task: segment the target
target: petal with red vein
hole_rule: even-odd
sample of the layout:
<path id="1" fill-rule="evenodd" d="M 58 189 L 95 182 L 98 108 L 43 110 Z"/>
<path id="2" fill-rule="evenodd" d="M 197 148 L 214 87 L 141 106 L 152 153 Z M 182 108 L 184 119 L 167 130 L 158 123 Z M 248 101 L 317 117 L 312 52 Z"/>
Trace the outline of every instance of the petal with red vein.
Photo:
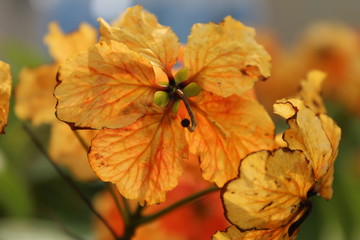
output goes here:
<path id="1" fill-rule="evenodd" d="M 204 178 L 215 183 L 219 186 L 223 186 L 225 182 L 237 176 L 240 160 L 248 154 L 255 151 L 267 149 L 272 149 L 274 141 L 274 126 L 269 116 L 262 106 L 256 100 L 244 96 L 242 97 L 234 95 L 230 97 L 224 98 L 208 92 L 203 91 L 198 97 L 194 98 L 194 110 L 198 124 L 197 127 L 193 133 L 187 133 L 187 136 L 191 152 L 199 155 Z"/>
<path id="2" fill-rule="evenodd" d="M 118 128 L 126 126 L 134 122 L 145 114 L 153 102 L 153 95 L 156 90 L 155 75 L 152 66 L 146 58 L 131 50 L 123 44 L 112 41 L 108 43 L 102 42 L 90 48 L 88 52 L 81 53 L 75 57 L 68 60 L 60 67 L 58 74 L 58 79 L 59 83 L 55 90 L 54 95 L 58 99 L 57 112 L 57 116 L 60 120 L 71 123 L 76 127 L 100 129 L 104 127 L 111 128 Z"/>
<path id="3" fill-rule="evenodd" d="M 184 50 L 184 65 L 189 69 L 190 73 L 189 77 L 200 85 L 203 89 L 225 97 L 235 94 L 240 95 L 253 87 L 255 81 L 266 78 L 270 76 L 270 57 L 263 47 L 256 42 L 254 38 L 255 34 L 254 29 L 247 27 L 230 17 L 226 17 L 220 24 L 208 23 L 210 24 L 195 24 L 192 29 L 186 46 Z"/>
<path id="4" fill-rule="evenodd" d="M 307 193 L 315 183 L 311 166 L 301 151 L 291 151 L 287 149 L 279 149 L 274 152 L 262 151 L 249 155 L 242 161 L 240 169 L 239 177 L 228 184 L 223 195 L 223 201 L 226 211 L 226 215 L 229 220 L 240 229 L 245 230 L 250 230 L 254 229 L 261 230 L 278 228 L 287 224 L 299 215 L 303 210 L 303 201 L 307 201 Z"/>
<path id="5" fill-rule="evenodd" d="M 142 6 L 138 5 L 127 9 L 127 10 L 123 16 L 111 26 L 102 19 L 100 17 L 100 34 L 102 40 L 114 40 L 126 44 L 131 49 L 139 53 L 149 59 L 152 64 L 160 67 L 169 75 L 171 75 L 171 69 L 178 57 L 180 44 L 177 37 L 170 28 L 159 24 L 155 16 L 148 12 L 143 10 Z"/>
<path id="6" fill-rule="evenodd" d="M 184 160 L 187 156 L 187 147 L 183 130 L 179 125 L 176 116 L 170 113 L 166 115 L 159 113 L 149 113 L 143 118 L 125 128 L 119 129 L 105 129 L 100 131 L 98 135 L 94 138 L 89 154 L 89 160 L 92 167 L 101 180 L 115 183 L 121 194 L 130 199 L 135 199 L 141 203 L 154 204 L 165 201 L 165 193 L 175 187 L 178 181 L 178 177 L 182 174 Z"/>

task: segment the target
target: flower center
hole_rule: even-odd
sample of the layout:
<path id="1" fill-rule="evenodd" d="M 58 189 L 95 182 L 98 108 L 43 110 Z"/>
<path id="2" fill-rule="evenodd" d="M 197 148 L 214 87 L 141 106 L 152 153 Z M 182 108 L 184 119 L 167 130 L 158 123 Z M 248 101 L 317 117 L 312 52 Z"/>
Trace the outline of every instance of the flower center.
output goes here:
<path id="1" fill-rule="evenodd" d="M 183 101 L 189 115 L 190 119 L 186 118 L 181 121 L 181 125 L 188 128 L 189 131 L 192 132 L 195 130 L 197 124 L 195 115 L 191 108 L 188 98 L 191 97 L 197 96 L 202 90 L 200 86 L 194 82 L 188 83 L 184 83 L 188 76 L 187 69 L 181 69 L 175 76 L 175 78 L 170 78 L 168 83 L 165 85 L 167 90 L 161 91 L 156 91 L 154 95 L 154 103 L 161 107 L 165 107 L 171 104 L 172 110 L 175 113 L 177 113 L 180 104 L 180 100 Z"/>

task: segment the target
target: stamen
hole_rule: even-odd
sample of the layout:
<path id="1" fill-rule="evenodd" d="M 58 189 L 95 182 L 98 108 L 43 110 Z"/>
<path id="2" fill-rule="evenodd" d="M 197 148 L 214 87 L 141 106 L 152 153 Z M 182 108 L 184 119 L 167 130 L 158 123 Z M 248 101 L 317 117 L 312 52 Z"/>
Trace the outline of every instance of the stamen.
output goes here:
<path id="1" fill-rule="evenodd" d="M 184 103 L 190 117 L 191 122 L 191 126 L 190 124 L 184 124 L 183 126 L 188 128 L 189 131 L 192 132 L 195 130 L 197 123 L 194 113 L 191 108 L 189 103 L 184 93 L 180 89 L 176 89 L 176 92 L 177 94 L 181 99 Z M 185 119 L 181 121 L 183 122 Z M 189 121 L 188 118 L 187 121 Z"/>

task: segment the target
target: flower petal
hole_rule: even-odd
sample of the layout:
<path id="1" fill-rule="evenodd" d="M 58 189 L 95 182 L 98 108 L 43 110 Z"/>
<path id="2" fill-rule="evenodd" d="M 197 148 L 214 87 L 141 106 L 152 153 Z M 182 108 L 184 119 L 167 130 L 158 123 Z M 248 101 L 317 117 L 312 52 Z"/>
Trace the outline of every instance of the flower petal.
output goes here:
<path id="1" fill-rule="evenodd" d="M 187 147 L 183 131 L 179 126 L 175 116 L 170 113 L 163 115 L 160 110 L 158 113 L 150 113 L 141 119 L 129 126 L 121 129 L 109 129 L 101 130 L 98 135 L 94 138 L 89 154 L 89 160 L 92 167 L 101 180 L 112 182 L 116 184 L 121 194 L 130 199 L 135 199 L 142 203 L 153 204 L 165 201 L 165 192 L 170 190 L 177 185 L 178 177 L 183 173 L 183 158 L 187 158 Z"/>
<path id="2" fill-rule="evenodd" d="M 322 88 L 321 87 L 326 75 L 324 72 L 320 71 L 313 70 L 313 71 L 308 72 L 306 80 L 301 81 L 301 88 L 299 92 L 299 98 L 303 100 L 305 105 L 307 106 L 316 113 L 326 113 L 326 110 L 321 96 L 321 92 Z"/>
<path id="3" fill-rule="evenodd" d="M 295 239 L 299 230 L 298 228 L 295 233 L 290 236 L 289 237 L 288 230 L 289 225 L 280 228 L 268 230 L 254 230 L 246 231 L 242 232 L 233 225 L 228 228 L 227 228 L 225 232 L 218 231 L 213 237 L 212 239 L 215 240 L 267 240 L 271 239 L 272 240 L 291 240 Z"/>
<path id="4" fill-rule="evenodd" d="M 204 89 L 224 97 L 234 94 L 240 95 L 249 90 L 253 87 L 255 81 L 264 79 L 270 76 L 270 57 L 263 47 L 257 43 L 254 38 L 255 34 L 254 29 L 245 26 L 231 17 L 227 17 L 218 25 L 213 23 L 205 24 L 195 24 L 192 29 L 186 46 L 184 52 L 184 65 L 189 69 L 191 81 L 195 81 Z"/>
<path id="5" fill-rule="evenodd" d="M 161 67 L 164 72 L 171 76 L 171 69 L 178 57 L 180 44 L 177 37 L 170 28 L 159 24 L 155 16 L 154 15 L 143 10 L 142 6 L 138 5 L 127 9 L 126 13 L 117 21 L 111 26 L 102 19 L 100 17 L 100 28 L 101 40 L 114 40 L 125 44 L 132 50 L 136 51 L 150 60 L 153 65 Z"/>
<path id="6" fill-rule="evenodd" d="M 75 178 L 82 181 L 94 180 L 98 178 L 96 176 L 91 168 L 88 161 L 87 154 L 87 150 L 83 148 L 73 131 L 68 125 L 62 122 L 58 121 L 52 125 L 51 134 L 49 145 L 49 153 L 50 155 L 56 163 L 60 164 L 70 170 Z M 86 143 L 90 147 L 90 142 L 97 132 L 96 130 L 79 130 L 78 133 Z"/>
<path id="7" fill-rule="evenodd" d="M 12 79 L 10 71 L 10 66 L 4 62 L 0 61 L 0 133 L 4 133 L 4 129 L 7 124 L 9 111 L 9 105 L 11 90 L 12 83 Z"/>
<path id="8" fill-rule="evenodd" d="M 30 120 L 32 124 L 37 125 L 45 123 L 50 123 L 56 121 L 55 112 L 56 100 L 53 95 L 53 90 L 56 84 L 56 73 L 59 66 L 58 64 L 53 64 L 49 65 L 44 65 L 33 69 L 25 68 L 21 70 L 19 78 L 19 83 L 16 88 L 15 101 L 15 112 L 18 117 L 22 119 Z"/>
<path id="9" fill-rule="evenodd" d="M 153 95 L 156 90 L 155 85 L 155 77 L 152 65 L 146 59 L 135 52 L 130 50 L 123 44 L 111 40 L 109 43 L 101 42 L 90 48 L 88 53 L 84 52 L 79 54 L 75 57 L 68 60 L 59 68 L 58 77 L 59 84 L 56 88 L 54 94 L 58 100 L 57 111 L 57 117 L 63 121 L 73 123 L 75 127 L 100 129 L 104 127 L 113 128 L 118 128 L 126 126 L 132 123 L 144 115 L 152 104 L 153 100 Z"/>
<path id="10" fill-rule="evenodd" d="M 332 149 L 332 154 L 329 160 L 329 170 L 323 178 L 320 184 L 320 188 L 319 193 L 322 197 L 328 200 L 330 200 L 332 197 L 333 192 L 332 187 L 333 178 L 334 170 L 334 163 L 338 153 L 338 148 L 341 137 L 341 130 L 331 118 L 326 115 L 322 114 L 318 117 L 320 117 L 322 124 L 324 130 L 330 141 Z"/>
<path id="11" fill-rule="evenodd" d="M 199 156 L 204 178 L 215 183 L 220 187 L 229 180 L 237 176 L 240 159 L 252 152 L 267 149 L 272 149 L 274 141 L 274 126 L 269 116 L 262 106 L 255 100 L 251 98 L 238 96 L 234 95 L 228 98 L 224 98 L 208 92 L 203 91 L 195 100 L 194 110 L 198 125 L 193 133 L 187 133 L 188 140 L 191 152 Z"/>
<path id="12" fill-rule="evenodd" d="M 228 220 L 242 230 L 258 230 L 273 229 L 281 227 L 287 224 L 297 217 L 304 209 L 304 201 L 307 201 L 307 193 L 315 183 L 311 166 L 301 151 L 291 151 L 281 148 L 273 152 L 263 151 L 248 155 L 241 163 L 239 178 L 232 181 L 227 185 L 223 197 L 223 203 L 225 207 Z"/>
<path id="13" fill-rule="evenodd" d="M 93 27 L 89 25 L 84 23 L 80 24 L 79 29 L 76 31 L 68 34 L 64 34 L 56 22 L 51 22 L 49 25 L 49 33 L 45 36 L 44 41 L 49 47 L 49 51 L 52 56 L 56 61 L 61 62 L 81 51 L 87 50 L 87 48 L 96 43 L 97 36 L 96 31 Z"/>
<path id="14" fill-rule="evenodd" d="M 289 128 L 284 132 L 283 139 L 287 142 L 290 149 L 303 151 L 306 156 L 310 161 L 313 167 L 316 180 L 321 180 L 332 166 L 335 157 L 332 151 L 337 151 L 337 146 L 340 139 L 340 134 L 334 140 L 334 148 L 327 134 L 336 135 L 336 132 L 340 131 L 334 122 L 332 129 L 327 129 L 332 133 L 327 133 L 324 129 L 323 123 L 319 116 L 313 111 L 303 105 L 297 105 L 298 101 L 294 102 L 291 98 L 290 100 L 279 101 L 274 105 L 274 109 L 277 109 L 276 113 L 286 118 Z M 283 110 L 285 105 L 292 108 L 293 117 L 287 112 Z M 327 119 L 326 121 L 331 121 Z"/>

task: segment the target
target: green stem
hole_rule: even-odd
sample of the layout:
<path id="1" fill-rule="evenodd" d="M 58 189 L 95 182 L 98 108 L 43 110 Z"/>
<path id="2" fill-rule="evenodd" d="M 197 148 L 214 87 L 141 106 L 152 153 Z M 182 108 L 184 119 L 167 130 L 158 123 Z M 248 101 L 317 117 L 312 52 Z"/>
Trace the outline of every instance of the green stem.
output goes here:
<path id="1" fill-rule="evenodd" d="M 87 154 L 89 147 L 85 141 L 82 137 L 78 132 L 77 130 L 73 130 L 73 132 L 79 141 L 86 152 Z"/>
<path id="2" fill-rule="evenodd" d="M 120 203 L 118 198 L 113 188 L 113 184 L 108 182 L 106 185 L 108 190 L 112 196 L 119 212 L 121 214 L 122 218 L 124 221 L 125 226 L 127 226 L 129 223 L 129 215 L 128 211 L 124 210 Z"/>
<path id="3" fill-rule="evenodd" d="M 30 138 L 38 149 L 45 157 L 48 161 L 54 168 L 56 171 L 64 180 L 78 195 L 88 207 L 92 212 L 109 230 L 115 239 L 119 239 L 117 235 L 112 228 L 108 223 L 95 209 L 91 202 L 85 195 L 71 178 L 65 174 L 62 170 L 54 161 L 50 156 L 43 146 L 41 142 L 37 136 L 35 135 L 27 124 L 23 124 L 23 127 Z"/>
<path id="4" fill-rule="evenodd" d="M 145 216 L 136 222 L 135 225 L 138 226 L 152 221 L 164 215 L 181 206 L 194 200 L 212 192 L 214 192 L 220 190 L 218 187 L 212 186 L 214 187 L 211 187 L 202 191 L 198 192 L 183 199 L 156 213 L 151 215 Z"/>
<path id="5" fill-rule="evenodd" d="M 121 216 L 124 221 L 125 226 L 129 225 L 129 221 L 131 213 L 128 208 L 129 207 L 128 204 L 124 204 L 124 207 L 125 209 L 122 208 L 118 198 L 115 193 L 113 188 L 113 184 L 108 182 L 106 184 L 105 182 L 108 191 L 109 191 L 114 201 Z M 89 149 L 88 145 L 87 144 L 83 138 L 79 133 L 78 131 L 74 130 L 73 131 L 73 132 L 79 141 L 86 152 L 87 153 Z M 114 238 L 117 239 L 119 238 Z"/>
<path id="6" fill-rule="evenodd" d="M 124 225 L 127 226 L 130 224 L 130 219 L 132 215 L 131 209 L 128 201 L 122 194 L 121 197 L 124 207 L 124 212 L 127 217 L 128 215 L 128 220 L 127 224 Z"/>

